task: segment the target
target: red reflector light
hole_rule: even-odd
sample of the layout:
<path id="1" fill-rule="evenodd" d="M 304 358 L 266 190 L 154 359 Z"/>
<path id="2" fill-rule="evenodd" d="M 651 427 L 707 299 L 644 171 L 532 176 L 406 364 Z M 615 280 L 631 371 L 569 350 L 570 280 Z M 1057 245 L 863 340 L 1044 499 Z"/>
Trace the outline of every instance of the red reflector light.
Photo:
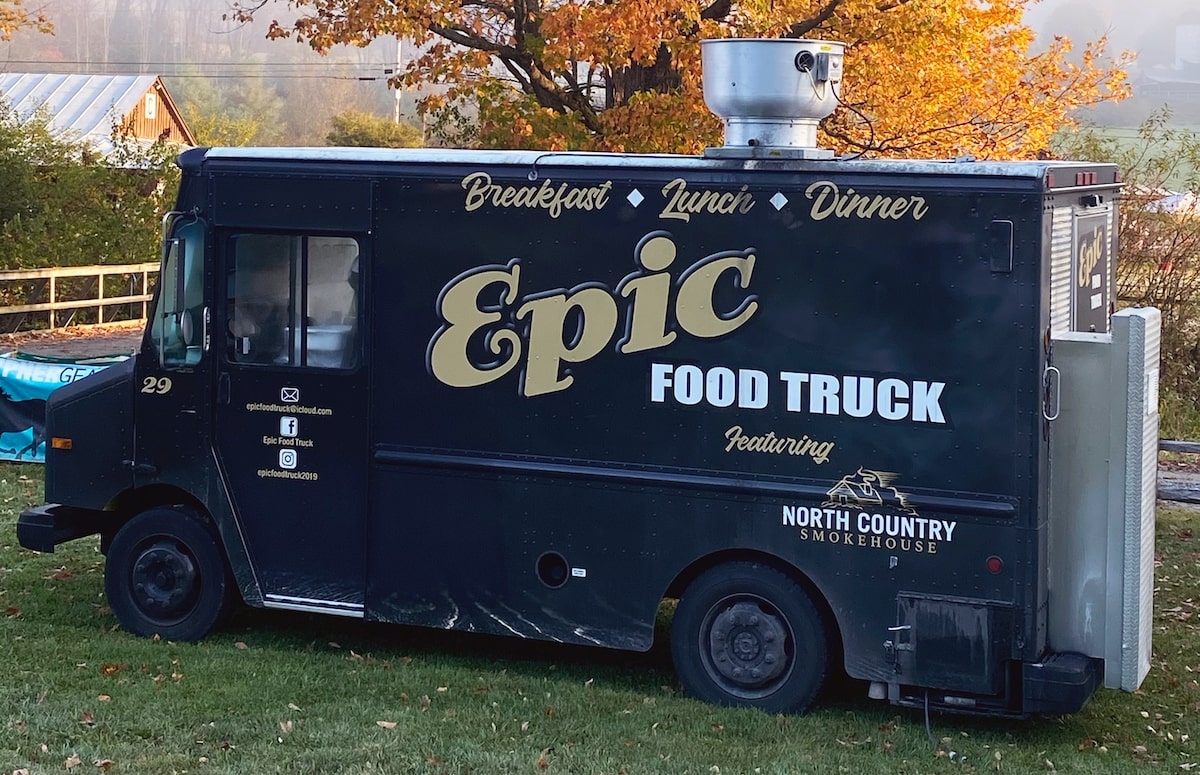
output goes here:
<path id="1" fill-rule="evenodd" d="M 998 574 L 1004 570 L 1004 563 L 1002 559 L 997 556 L 990 556 L 986 561 L 986 568 L 993 574 Z"/>
<path id="2" fill-rule="evenodd" d="M 73 445 L 73 441 L 71 438 L 57 437 L 52 437 L 51 442 L 51 447 L 55 449 L 66 450 L 72 449 Z"/>

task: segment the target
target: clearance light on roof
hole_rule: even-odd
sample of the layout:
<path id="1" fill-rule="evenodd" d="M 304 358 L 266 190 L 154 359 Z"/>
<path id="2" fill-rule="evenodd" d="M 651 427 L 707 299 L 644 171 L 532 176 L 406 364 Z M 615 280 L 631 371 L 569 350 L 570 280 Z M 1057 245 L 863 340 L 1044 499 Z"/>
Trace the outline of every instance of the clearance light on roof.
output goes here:
<path id="1" fill-rule="evenodd" d="M 51 437 L 51 446 L 53 449 L 66 450 L 71 450 L 73 447 L 73 441 L 71 438 L 61 437 Z"/>

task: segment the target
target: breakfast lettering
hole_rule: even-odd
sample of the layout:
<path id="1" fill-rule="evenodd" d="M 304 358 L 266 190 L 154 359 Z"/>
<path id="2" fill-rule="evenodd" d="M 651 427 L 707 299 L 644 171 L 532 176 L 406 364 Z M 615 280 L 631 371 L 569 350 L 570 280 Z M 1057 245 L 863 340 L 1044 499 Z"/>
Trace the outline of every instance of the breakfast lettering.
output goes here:
<path id="1" fill-rule="evenodd" d="M 544 210 L 553 218 L 558 218 L 564 210 L 598 211 L 606 206 L 612 185 L 611 181 L 588 187 L 576 186 L 565 182 L 556 184 L 548 177 L 539 185 L 503 185 L 493 183 L 490 175 L 485 172 L 474 172 L 463 179 L 460 184 L 466 192 L 464 204 L 466 212 L 476 211 L 487 203 L 498 208 L 523 208 Z"/>

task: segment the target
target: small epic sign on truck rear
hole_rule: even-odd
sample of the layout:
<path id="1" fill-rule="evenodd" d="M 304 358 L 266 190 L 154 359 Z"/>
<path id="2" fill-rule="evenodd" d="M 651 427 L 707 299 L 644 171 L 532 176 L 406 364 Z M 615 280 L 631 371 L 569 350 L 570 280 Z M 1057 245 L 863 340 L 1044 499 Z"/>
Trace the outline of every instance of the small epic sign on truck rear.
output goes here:
<path id="1" fill-rule="evenodd" d="M 1063 162 L 1010 163 L 837 160 L 812 146 L 817 118 L 726 114 L 727 145 L 697 157 L 559 153 L 310 149 L 202 149 L 184 153 L 177 211 L 169 218 L 156 308 L 138 357 L 55 392 L 48 411 L 47 504 L 20 516 L 20 543 L 39 550 L 97 532 L 107 556 L 106 593 L 121 625 L 138 634 L 197 640 L 217 624 L 230 602 L 639 651 L 650 647 L 661 600 L 678 598 L 670 644 L 683 687 L 704 700 L 787 712 L 809 706 L 836 660 L 881 700 L 1003 715 L 1075 711 L 1102 685 L 1136 689 L 1149 667 L 1159 314 L 1153 310 L 1112 311 L 1119 178 L 1113 166 Z M 766 88 L 790 88 L 781 72 L 832 105 L 842 66 L 839 44 L 785 40 L 706 42 L 706 72 L 725 90 L 756 82 L 738 68 L 763 57 Z"/>

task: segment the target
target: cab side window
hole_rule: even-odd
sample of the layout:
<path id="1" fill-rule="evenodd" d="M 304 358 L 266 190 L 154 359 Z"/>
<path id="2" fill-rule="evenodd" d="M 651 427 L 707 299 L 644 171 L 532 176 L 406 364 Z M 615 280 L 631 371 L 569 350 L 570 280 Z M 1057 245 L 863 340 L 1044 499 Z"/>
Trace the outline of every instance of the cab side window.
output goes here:
<path id="1" fill-rule="evenodd" d="M 347 369 L 357 365 L 359 277 L 359 245 L 353 237 L 280 234 L 238 234 L 231 238 L 226 305 L 227 354 L 232 362 L 278 366 Z"/>

